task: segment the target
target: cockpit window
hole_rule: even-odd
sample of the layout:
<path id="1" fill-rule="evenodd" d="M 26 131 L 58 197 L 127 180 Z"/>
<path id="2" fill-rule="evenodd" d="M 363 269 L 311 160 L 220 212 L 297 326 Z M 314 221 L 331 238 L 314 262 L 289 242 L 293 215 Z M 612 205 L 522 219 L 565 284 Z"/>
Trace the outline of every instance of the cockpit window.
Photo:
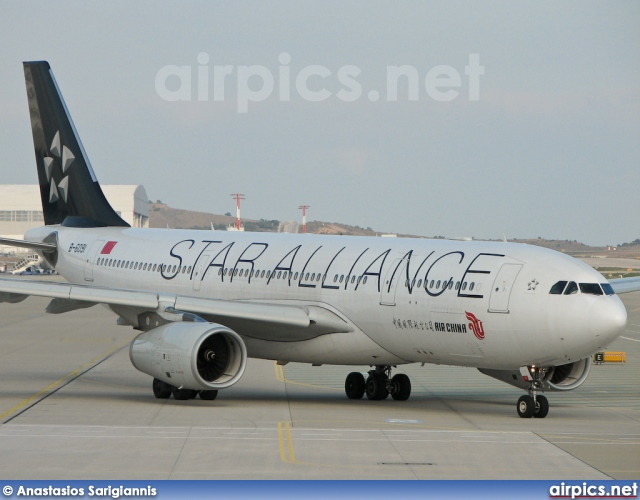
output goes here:
<path id="1" fill-rule="evenodd" d="M 570 282 L 564 291 L 564 295 L 569 295 L 574 294 L 578 292 L 578 287 L 576 283 L 574 282 Z"/>
<path id="2" fill-rule="evenodd" d="M 567 281 L 559 281 L 553 285 L 549 293 L 552 294 L 556 294 L 561 295 L 565 288 L 567 284 Z"/>
<path id="3" fill-rule="evenodd" d="M 615 292 L 612 287 L 609 283 L 604 283 L 606 284 L 601 284 L 603 290 L 606 295 L 614 295 L 615 293 Z"/>
<path id="4" fill-rule="evenodd" d="M 598 283 L 580 283 L 580 291 L 583 293 L 588 294 L 599 295 L 603 295 L 603 293 L 602 289 Z"/>

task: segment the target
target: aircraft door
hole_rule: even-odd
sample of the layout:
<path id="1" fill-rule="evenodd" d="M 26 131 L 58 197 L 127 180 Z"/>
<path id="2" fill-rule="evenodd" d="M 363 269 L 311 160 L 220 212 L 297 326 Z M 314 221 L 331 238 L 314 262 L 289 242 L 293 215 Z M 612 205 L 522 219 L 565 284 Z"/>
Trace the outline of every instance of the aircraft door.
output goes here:
<path id="1" fill-rule="evenodd" d="M 386 274 L 385 279 L 382 284 L 380 303 L 381 305 L 394 306 L 396 305 L 396 295 L 398 284 L 404 279 L 405 273 L 405 267 L 407 263 L 406 259 L 395 259 Z"/>
<path id="2" fill-rule="evenodd" d="M 96 259 L 98 253 L 104 246 L 104 240 L 96 240 L 91 246 L 86 258 L 84 266 L 84 279 L 91 282 L 94 280 L 93 275 L 93 264 Z"/>
<path id="3" fill-rule="evenodd" d="M 518 274 L 523 266 L 520 264 L 503 264 L 498 273 L 494 282 L 491 292 L 489 308 L 489 312 L 498 313 L 509 313 L 509 301 L 514 282 Z"/>
<path id="4" fill-rule="evenodd" d="M 193 290 L 198 291 L 200 290 L 202 281 L 207 268 L 211 260 L 212 254 L 210 253 L 203 253 L 199 258 L 194 269 L 192 278 L 193 280 Z"/>

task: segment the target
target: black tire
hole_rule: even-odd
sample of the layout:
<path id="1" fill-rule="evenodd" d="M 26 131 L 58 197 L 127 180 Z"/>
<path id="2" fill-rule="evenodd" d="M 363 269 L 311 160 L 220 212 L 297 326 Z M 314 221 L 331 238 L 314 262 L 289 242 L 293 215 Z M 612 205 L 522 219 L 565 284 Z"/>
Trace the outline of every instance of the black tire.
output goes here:
<path id="1" fill-rule="evenodd" d="M 386 378 L 383 376 L 379 376 L 371 375 L 367 378 L 365 390 L 368 400 L 381 400 L 386 399 L 389 393 L 386 387 Z"/>
<path id="2" fill-rule="evenodd" d="M 197 396 L 197 391 L 188 389 L 183 389 L 173 388 L 172 394 L 173 393 L 174 400 L 186 400 L 193 399 Z"/>
<path id="3" fill-rule="evenodd" d="M 545 418 L 549 411 L 549 403 L 546 397 L 542 395 L 538 395 L 536 398 L 536 402 L 534 414 L 533 416 L 536 418 Z"/>
<path id="4" fill-rule="evenodd" d="M 524 395 L 519 398 L 517 405 L 517 411 L 518 415 L 522 418 L 531 418 L 534 414 L 535 410 L 535 406 L 534 401 L 532 397 L 528 395 Z"/>
<path id="5" fill-rule="evenodd" d="M 216 399 L 216 398 L 218 394 L 218 390 L 204 390 L 199 392 L 199 396 L 201 400 L 211 401 Z"/>
<path id="6" fill-rule="evenodd" d="M 158 379 L 154 378 L 152 384 L 153 392 L 155 397 L 159 399 L 168 399 L 172 393 L 173 387 L 165 382 Z"/>
<path id="7" fill-rule="evenodd" d="M 345 384 L 345 393 L 349 399 L 360 399 L 364 396 L 365 390 L 366 385 L 364 376 L 359 372 L 352 372 L 346 377 Z"/>
<path id="8" fill-rule="evenodd" d="M 394 400 L 401 401 L 406 401 L 410 397 L 411 391 L 411 384 L 410 380 L 408 376 L 404 374 L 396 374 L 391 381 L 393 389 L 391 394 Z"/>

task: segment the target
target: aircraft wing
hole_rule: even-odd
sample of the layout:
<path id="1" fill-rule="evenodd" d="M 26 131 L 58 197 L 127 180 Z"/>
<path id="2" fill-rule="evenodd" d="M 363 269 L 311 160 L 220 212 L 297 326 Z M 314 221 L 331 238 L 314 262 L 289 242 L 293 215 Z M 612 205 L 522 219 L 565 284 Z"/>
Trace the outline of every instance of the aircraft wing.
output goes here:
<path id="1" fill-rule="evenodd" d="M 633 277 L 629 278 L 624 278 L 612 279 L 608 281 L 612 287 L 617 294 L 633 292 L 640 291 L 640 277 Z"/>
<path id="2" fill-rule="evenodd" d="M 151 312 L 162 314 L 168 309 L 172 314 L 183 312 L 195 314 L 210 322 L 223 324 L 243 335 L 266 340 L 292 341 L 310 339 L 326 333 L 351 332 L 355 330 L 354 325 L 339 314 L 319 305 L 298 305 L 248 301 L 210 299 L 172 294 L 92 286 L 92 285 L 12 279 L 0 279 L 0 302 L 18 303 L 30 295 L 53 298 L 46 311 L 52 313 L 60 313 L 101 304 L 112 306 L 116 311 L 120 308 L 127 308 L 136 314 Z"/>

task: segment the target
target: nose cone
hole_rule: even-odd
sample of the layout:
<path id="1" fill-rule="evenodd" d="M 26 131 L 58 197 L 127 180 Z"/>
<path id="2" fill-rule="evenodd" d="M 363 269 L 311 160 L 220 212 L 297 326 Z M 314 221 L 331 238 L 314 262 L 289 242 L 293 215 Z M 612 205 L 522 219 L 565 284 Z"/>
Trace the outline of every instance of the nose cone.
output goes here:
<path id="1" fill-rule="evenodd" d="M 589 328 L 591 333 L 599 340 L 600 346 L 605 347 L 623 333 L 627 322 L 627 312 L 625 307 L 621 300 L 616 296 L 607 296 L 605 297 L 600 297 L 591 305 L 589 313 Z"/>

